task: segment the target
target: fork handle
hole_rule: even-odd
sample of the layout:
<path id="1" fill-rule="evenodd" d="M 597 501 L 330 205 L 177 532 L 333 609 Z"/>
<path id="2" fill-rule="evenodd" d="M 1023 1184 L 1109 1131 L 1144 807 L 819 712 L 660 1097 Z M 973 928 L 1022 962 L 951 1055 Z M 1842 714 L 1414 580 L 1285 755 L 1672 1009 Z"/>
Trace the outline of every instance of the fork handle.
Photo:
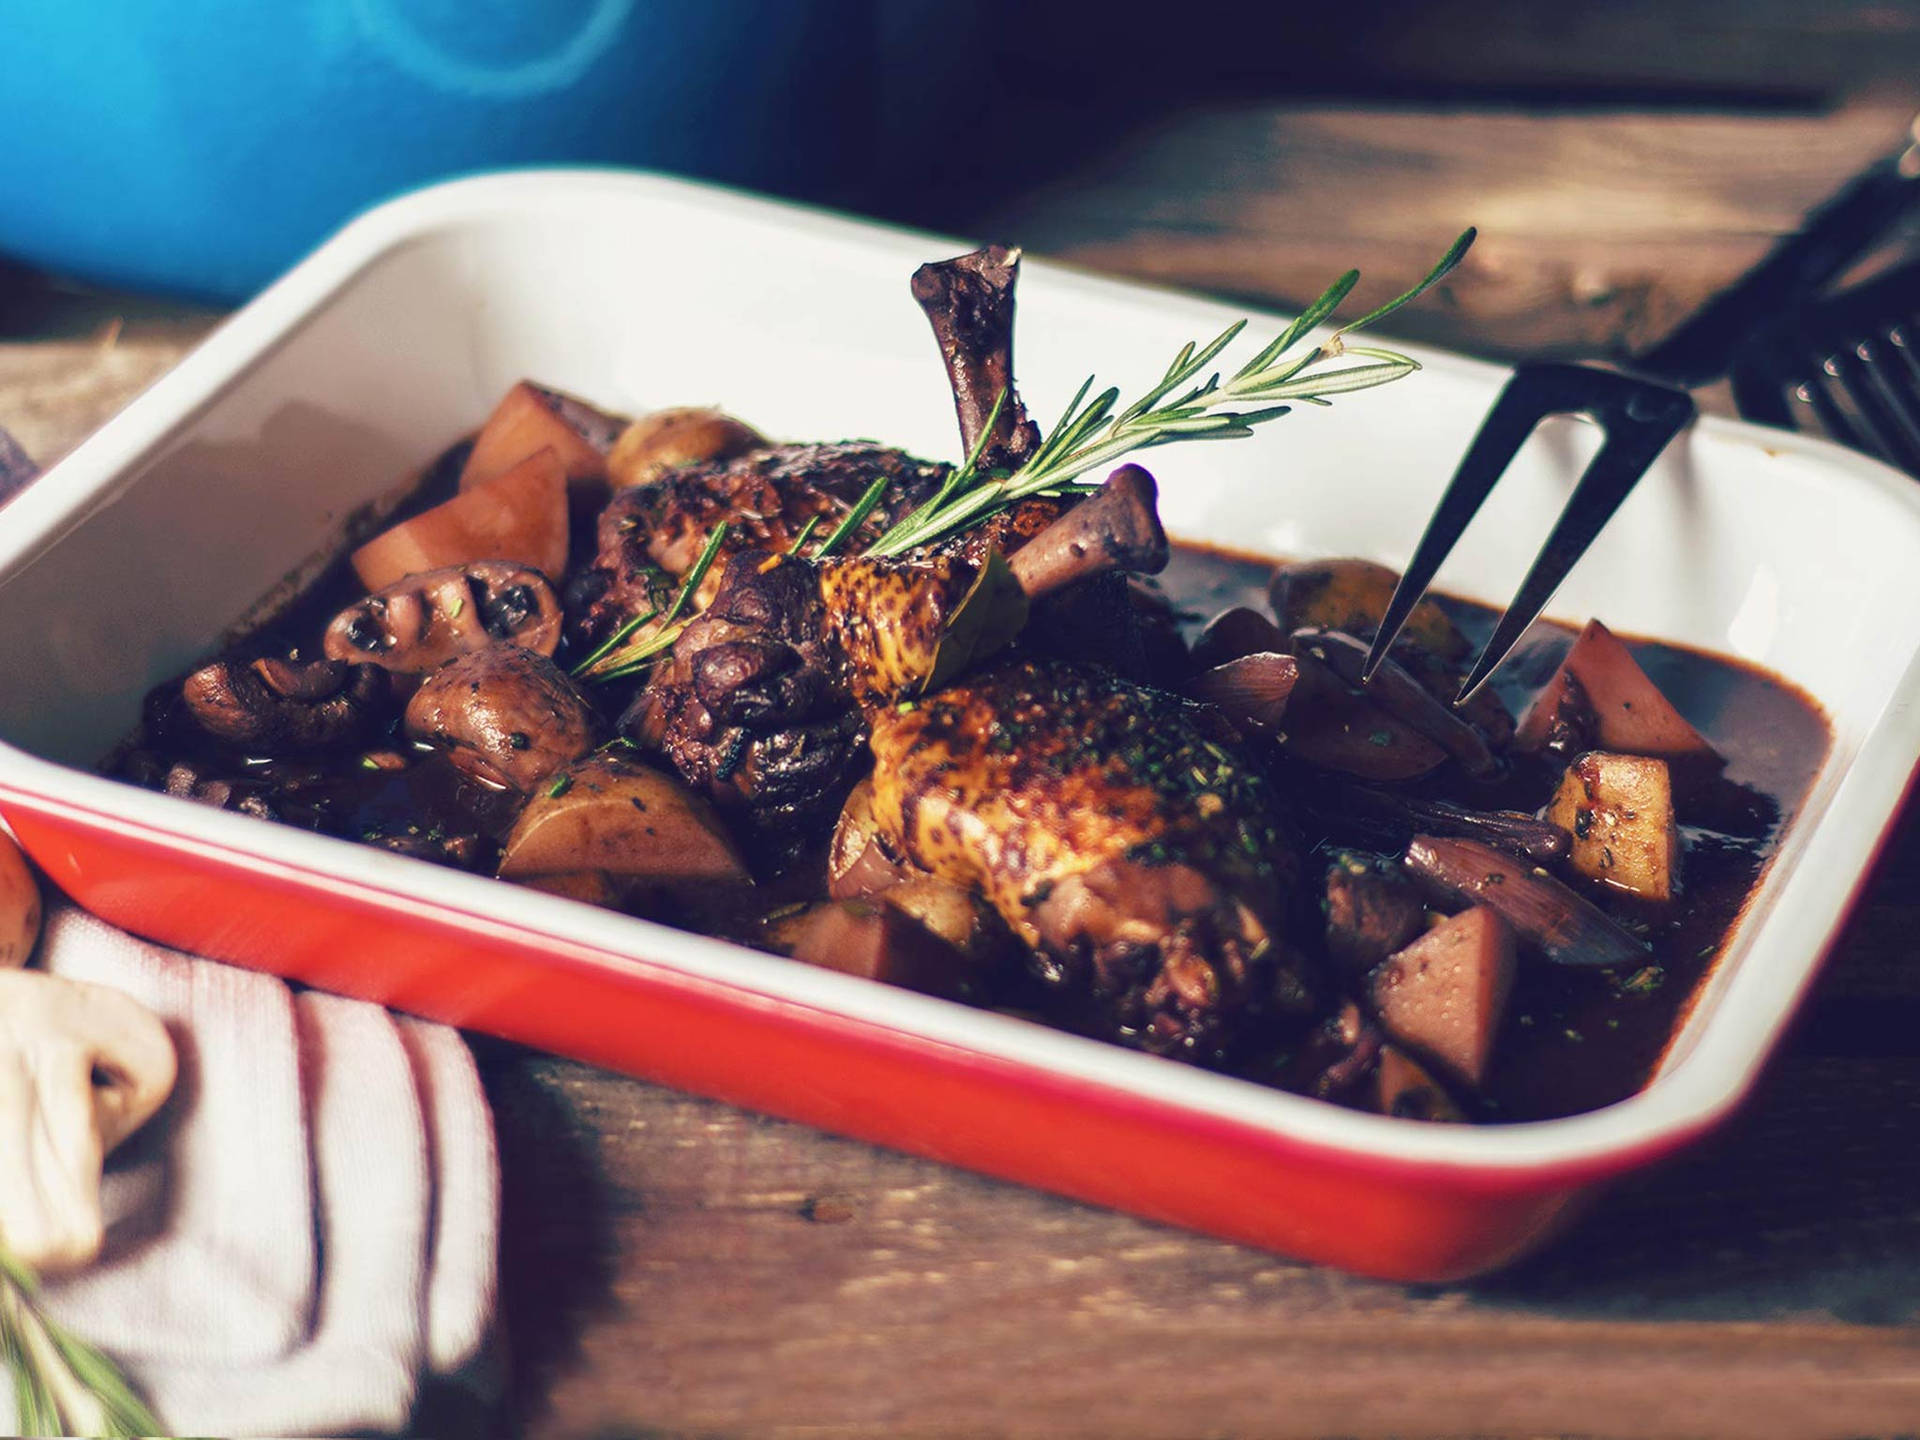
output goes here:
<path id="1" fill-rule="evenodd" d="M 1629 369 L 1661 381 L 1689 388 L 1721 377 L 1731 368 L 1739 342 L 1776 308 L 1813 295 L 1867 251 L 1920 193 L 1920 142 L 1873 164 L 1806 217 L 1800 228 L 1782 239 L 1756 266 L 1708 302 L 1662 342 L 1629 363 Z"/>

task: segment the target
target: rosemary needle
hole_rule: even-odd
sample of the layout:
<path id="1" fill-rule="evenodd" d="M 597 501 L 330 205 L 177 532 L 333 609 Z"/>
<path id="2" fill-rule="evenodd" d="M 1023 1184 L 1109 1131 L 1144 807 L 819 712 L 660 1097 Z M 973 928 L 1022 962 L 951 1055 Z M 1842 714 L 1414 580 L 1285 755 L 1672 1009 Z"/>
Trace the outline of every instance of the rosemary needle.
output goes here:
<path id="1" fill-rule="evenodd" d="M 788 558 L 798 558 L 805 544 L 824 517 L 816 513 L 808 518 L 802 528 L 785 553 Z"/>
<path id="2" fill-rule="evenodd" d="M 890 482 L 890 477 L 883 473 L 872 481 L 842 520 L 820 545 L 812 558 L 819 559 L 830 555 L 861 525 L 877 506 Z"/>

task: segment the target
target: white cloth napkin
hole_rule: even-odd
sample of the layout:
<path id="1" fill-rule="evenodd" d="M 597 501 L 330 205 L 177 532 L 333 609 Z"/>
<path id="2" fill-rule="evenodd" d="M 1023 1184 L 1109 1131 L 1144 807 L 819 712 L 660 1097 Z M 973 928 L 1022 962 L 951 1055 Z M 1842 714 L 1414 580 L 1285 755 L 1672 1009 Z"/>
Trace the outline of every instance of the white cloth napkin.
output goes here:
<path id="1" fill-rule="evenodd" d="M 97 1265 L 44 1287 L 47 1312 L 118 1359 L 171 1434 L 291 1435 L 398 1430 L 406 1424 L 423 1373 L 454 1375 L 481 1351 L 493 1311 L 498 1233 L 498 1174 L 491 1119 L 471 1056 L 456 1032 L 318 993 L 293 994 L 281 981 L 142 943 L 69 906 L 51 914 L 38 961 L 54 973 L 123 988 L 165 1020 L 180 1054 L 180 1081 L 162 1113 L 108 1162 L 108 1242 Z M 0 1434 L 12 1430 L 11 1387 L 0 1385 Z"/>

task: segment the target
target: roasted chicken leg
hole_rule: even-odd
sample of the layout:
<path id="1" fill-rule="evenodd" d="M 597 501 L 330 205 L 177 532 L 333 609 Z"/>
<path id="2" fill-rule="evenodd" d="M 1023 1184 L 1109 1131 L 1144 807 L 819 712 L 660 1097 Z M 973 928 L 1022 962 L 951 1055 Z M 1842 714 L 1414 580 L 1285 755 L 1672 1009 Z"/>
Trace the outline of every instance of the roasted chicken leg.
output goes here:
<path id="1" fill-rule="evenodd" d="M 1037 971 L 1084 1026 L 1143 1048 L 1219 1064 L 1257 1021 L 1310 1010 L 1308 984 L 1288 956 L 1279 927 L 1296 865 L 1274 789 L 1213 710 L 1096 669 L 1062 661 L 1029 659 L 1001 663 L 920 701 L 880 710 L 872 716 L 873 808 L 879 830 L 913 865 L 982 894 L 1034 953 Z"/>
<path id="2" fill-rule="evenodd" d="M 862 711 L 918 692 L 929 676 L 942 635 L 993 551 L 1011 558 L 1022 591 L 1031 599 L 1082 588 L 1098 574 L 1112 584 L 1073 603 L 1098 615 L 1090 628 L 1108 653 L 1123 652 L 1132 614 L 1117 569 L 1155 570 L 1167 557 L 1149 476 L 1132 465 L 1117 471 L 1104 504 L 1073 506 L 1063 499 L 1028 499 L 949 542 L 888 559 L 861 557 L 858 550 L 930 494 L 947 470 L 875 446 L 794 446 L 758 452 L 719 466 L 680 470 L 615 501 L 601 522 L 600 595 L 589 608 L 592 635 L 660 603 L 660 573 L 684 573 L 718 524 L 727 523 L 725 567 L 709 579 L 705 611 L 685 629 L 620 724 L 625 735 L 671 761 L 682 777 L 755 832 L 786 841 L 833 814 L 866 761 Z M 1012 294 L 1018 255 L 992 248 L 917 271 L 913 288 L 927 311 L 954 389 L 963 445 L 1003 464 L 1018 464 L 1039 440 L 1011 388 Z M 821 562 L 785 554 L 809 517 L 837 520 L 876 476 L 890 477 L 883 504 L 838 555 Z M 1041 628 L 1059 630 L 1071 612 L 1063 601 Z"/>

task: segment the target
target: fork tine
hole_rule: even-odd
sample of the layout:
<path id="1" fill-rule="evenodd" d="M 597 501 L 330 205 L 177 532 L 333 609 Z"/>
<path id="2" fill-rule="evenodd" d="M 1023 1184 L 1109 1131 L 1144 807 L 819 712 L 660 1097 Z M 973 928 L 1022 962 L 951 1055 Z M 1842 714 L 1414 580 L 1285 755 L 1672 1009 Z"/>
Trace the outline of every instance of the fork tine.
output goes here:
<path id="1" fill-rule="evenodd" d="M 1893 463 L 1910 471 L 1920 464 L 1920 450 L 1898 414 L 1899 402 L 1878 372 L 1884 367 L 1871 341 L 1859 341 L 1850 350 L 1838 356 L 1838 382 L 1872 435 L 1880 452 Z"/>
<path id="2" fill-rule="evenodd" d="M 1812 408 L 1827 436 L 1836 442 L 1870 454 L 1878 454 L 1878 448 L 1836 398 L 1833 388 L 1838 379 L 1838 362 L 1833 356 L 1829 356 L 1815 364 L 1802 383 L 1805 398 Z"/>
<path id="3" fill-rule="evenodd" d="M 1889 342 L 1898 356 L 1910 387 L 1920 391 L 1920 352 L 1916 351 L 1914 337 L 1920 333 L 1920 320 L 1910 316 L 1895 323 L 1888 331 Z"/>
<path id="4" fill-rule="evenodd" d="M 1456 706 L 1467 701 L 1497 669 L 1662 450 L 1697 413 L 1690 396 L 1672 391 L 1665 399 L 1665 413 L 1652 413 L 1652 404 L 1628 408 L 1638 424 L 1631 430 L 1610 430 L 1608 438 L 1580 478 L 1572 496 L 1455 699 Z"/>
<path id="5" fill-rule="evenodd" d="M 1920 475 L 1920 385 L 1916 385 L 1914 359 L 1908 351 L 1905 330 L 1895 323 L 1868 342 L 1864 342 L 1859 352 L 1865 373 L 1902 436 L 1908 456 L 1907 469 Z"/>
<path id="6" fill-rule="evenodd" d="M 1437 571 L 1477 513 L 1518 450 L 1551 407 L 1537 369 L 1522 366 L 1506 383 L 1453 475 L 1393 593 L 1361 671 L 1362 684 L 1369 681 L 1432 582 Z"/>

